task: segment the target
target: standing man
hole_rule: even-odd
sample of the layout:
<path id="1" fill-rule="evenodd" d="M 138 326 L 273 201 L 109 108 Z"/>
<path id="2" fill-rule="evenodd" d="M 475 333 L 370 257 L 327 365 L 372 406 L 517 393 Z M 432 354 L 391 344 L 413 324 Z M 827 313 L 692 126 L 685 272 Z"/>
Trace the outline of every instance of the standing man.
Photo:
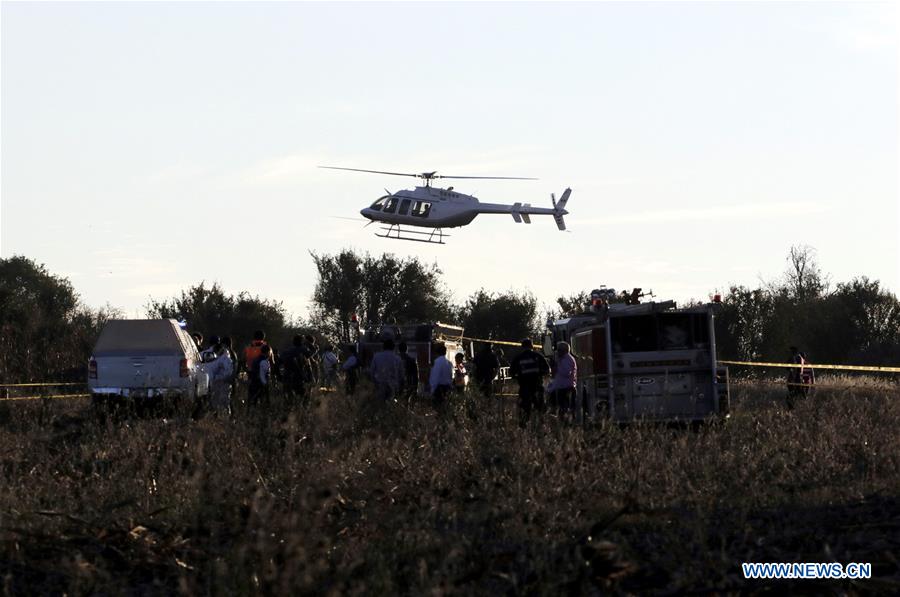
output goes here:
<path id="1" fill-rule="evenodd" d="M 383 341 L 383 350 L 374 355 L 370 367 L 370 374 L 375 385 L 375 395 L 382 403 L 393 399 L 401 387 L 403 378 L 403 363 L 394 350 L 395 346 L 393 339 L 388 339 Z"/>
<path id="2" fill-rule="evenodd" d="M 574 358 L 570 353 L 570 347 L 568 343 L 562 341 L 557 344 L 556 370 L 547 390 L 554 394 L 558 410 L 558 415 L 561 419 L 566 413 L 570 413 L 574 418 L 576 406 L 575 402 L 577 381 L 577 364 Z"/>
<path id="3" fill-rule="evenodd" d="M 477 386 L 483 395 L 487 397 L 491 397 L 493 392 L 493 382 L 500 368 L 500 361 L 494 353 L 492 344 L 488 343 L 477 353 L 474 360 L 475 368 L 475 378 Z"/>
<path id="4" fill-rule="evenodd" d="M 327 345 L 322 356 L 322 363 L 324 375 L 325 386 L 329 389 L 334 389 L 337 384 L 337 376 L 339 361 L 339 359 L 332 345 Z"/>
<path id="5" fill-rule="evenodd" d="M 223 349 L 227 352 L 232 364 L 232 370 L 228 380 L 229 390 L 229 404 L 231 404 L 231 398 L 236 396 L 236 385 L 239 367 L 239 363 L 237 355 L 233 349 L 233 344 L 231 339 L 228 335 L 221 338 Z M 229 408 L 232 415 L 234 415 L 234 408 Z"/>
<path id="6" fill-rule="evenodd" d="M 260 350 L 260 354 L 253 362 L 248 372 L 249 380 L 249 385 L 248 389 L 249 397 L 249 403 L 254 406 L 261 404 L 268 406 L 270 389 L 272 365 L 270 359 L 270 348 L 268 344 L 264 344 Z"/>
<path id="7" fill-rule="evenodd" d="M 319 351 L 318 346 L 313 335 L 308 334 L 305 337 L 304 349 L 307 357 L 308 367 L 308 373 L 310 377 L 309 383 L 311 387 L 318 387 L 320 377 L 319 374 Z"/>
<path id="8" fill-rule="evenodd" d="M 293 337 L 292 346 L 282 352 L 280 356 L 279 363 L 282 370 L 282 374 L 286 395 L 293 399 L 300 399 L 306 396 L 305 387 L 308 364 L 306 354 L 303 349 L 304 340 L 302 336 L 298 334 Z"/>
<path id="9" fill-rule="evenodd" d="M 797 346 L 790 346 L 790 363 L 798 365 L 788 369 L 787 382 L 787 403 L 788 409 L 794 409 L 795 398 L 801 398 L 804 396 L 802 375 L 805 359 Z"/>
<path id="10" fill-rule="evenodd" d="M 244 348 L 244 363 L 245 367 L 248 372 L 252 369 L 254 363 L 261 354 L 263 346 L 268 346 L 265 340 L 266 336 L 264 331 L 260 330 L 256 330 L 253 335 L 253 339 L 249 345 Z"/>
<path id="11" fill-rule="evenodd" d="M 355 392 L 359 377 L 360 361 L 357 353 L 357 349 L 356 345 L 350 345 L 349 350 L 349 355 L 341 367 L 345 374 L 345 391 L 348 396 L 352 396 Z"/>
<path id="12" fill-rule="evenodd" d="M 409 402 L 418 393 L 419 376 L 418 365 L 415 358 L 408 354 L 408 347 L 406 342 L 400 342 L 398 348 L 399 354 L 404 366 L 404 371 L 403 396 Z"/>
<path id="13" fill-rule="evenodd" d="M 208 349 L 211 359 L 207 361 L 206 369 L 210 377 L 210 406 L 213 411 L 220 414 L 231 415 L 231 379 L 233 375 L 234 364 L 227 349 L 220 341 L 218 337 L 213 336 L 210 341 L 215 343 Z"/>
<path id="14" fill-rule="evenodd" d="M 434 359 L 429 379 L 429 386 L 436 408 L 441 409 L 452 389 L 454 366 L 446 357 L 447 348 L 445 344 L 441 343 L 436 345 L 435 352 L 438 356 Z"/>
<path id="15" fill-rule="evenodd" d="M 539 411 L 543 410 L 543 399 L 541 395 L 543 377 L 549 373 L 549 366 L 545 358 L 540 354 L 533 350 L 532 340 L 526 338 L 522 342 L 523 351 L 514 358 L 510 366 L 510 375 L 519 382 L 519 403 L 520 427 L 525 427 L 531 416 L 532 412 L 535 408 Z"/>
<path id="16" fill-rule="evenodd" d="M 465 356 L 463 353 L 456 353 L 454 361 L 454 371 L 453 384 L 455 392 L 460 394 L 464 393 L 468 384 L 468 373 L 464 362 Z"/>

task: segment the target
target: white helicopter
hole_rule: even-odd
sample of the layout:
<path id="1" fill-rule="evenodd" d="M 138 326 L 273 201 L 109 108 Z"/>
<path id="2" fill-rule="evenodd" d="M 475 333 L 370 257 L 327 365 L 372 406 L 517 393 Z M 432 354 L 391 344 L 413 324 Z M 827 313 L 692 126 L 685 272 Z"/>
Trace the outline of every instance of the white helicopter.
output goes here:
<path id="1" fill-rule="evenodd" d="M 322 168 L 420 178 L 425 181 L 424 186 L 418 186 L 413 190 L 403 190 L 382 196 L 371 205 L 361 210 L 360 214 L 369 220 L 383 224 L 382 233 L 376 233 L 378 237 L 442 244 L 447 236 L 442 229 L 465 226 L 472 222 L 478 214 L 510 214 L 516 223 L 531 224 L 530 215 L 552 215 L 560 231 L 567 229 L 563 217 L 569 213 L 565 207 L 571 193 L 571 188 L 566 188 L 558 202 L 551 193 L 552 208 L 533 207 L 527 203 L 501 204 L 480 202 L 476 197 L 457 192 L 451 186 L 446 189 L 432 187 L 431 182 L 436 179 L 472 179 L 537 180 L 533 178 L 480 176 L 458 176 L 438 175 L 436 171 L 414 174 L 328 166 L 318 166 Z M 413 230 L 408 227 L 433 229 L 429 231 Z"/>

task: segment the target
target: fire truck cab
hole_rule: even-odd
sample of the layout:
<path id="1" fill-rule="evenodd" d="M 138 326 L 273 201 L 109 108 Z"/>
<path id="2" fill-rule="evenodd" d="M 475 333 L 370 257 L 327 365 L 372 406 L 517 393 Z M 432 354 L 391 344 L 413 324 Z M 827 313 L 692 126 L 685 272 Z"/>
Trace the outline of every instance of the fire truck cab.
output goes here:
<path id="1" fill-rule="evenodd" d="M 714 321 L 715 303 L 677 309 L 674 301 L 633 304 L 610 304 L 607 299 L 615 294 L 605 289 L 592 291 L 592 305 L 583 313 L 548 323 L 549 330 L 544 339 L 544 353 L 550 357 L 558 341 L 568 342 L 578 367 L 577 393 L 584 417 L 607 418 L 620 422 L 640 419 L 662 421 L 699 421 L 714 417 L 727 417 L 729 406 L 728 368 L 717 366 Z"/>

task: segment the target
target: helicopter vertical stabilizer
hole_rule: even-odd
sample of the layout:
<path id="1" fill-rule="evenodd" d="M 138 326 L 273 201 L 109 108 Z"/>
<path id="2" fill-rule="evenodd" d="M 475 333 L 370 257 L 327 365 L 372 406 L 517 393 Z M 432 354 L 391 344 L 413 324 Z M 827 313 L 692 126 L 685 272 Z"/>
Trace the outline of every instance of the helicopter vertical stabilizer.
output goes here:
<path id="1" fill-rule="evenodd" d="M 559 201 L 557 202 L 555 198 L 555 195 L 551 194 L 552 203 L 553 203 L 554 212 L 553 216 L 559 230 L 563 231 L 566 230 L 566 225 L 564 219 L 564 215 L 568 213 L 565 209 L 568 200 L 571 193 L 571 188 L 567 188 L 564 192 Z"/>

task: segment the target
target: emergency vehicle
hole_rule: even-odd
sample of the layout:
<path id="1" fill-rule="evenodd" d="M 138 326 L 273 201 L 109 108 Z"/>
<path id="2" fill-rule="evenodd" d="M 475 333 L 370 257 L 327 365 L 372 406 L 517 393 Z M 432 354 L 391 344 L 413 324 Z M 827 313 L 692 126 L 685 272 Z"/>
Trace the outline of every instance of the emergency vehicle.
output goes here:
<path id="1" fill-rule="evenodd" d="M 368 369 L 375 353 L 381 351 L 385 340 L 392 339 L 397 347 L 403 341 L 407 346 L 407 354 L 415 359 L 418 365 L 419 381 L 427 386 L 432 362 L 437 356 L 435 348 L 438 343 L 443 343 L 447 349 L 446 357 L 452 362 L 456 353 L 466 354 L 463 347 L 463 328 L 438 322 L 398 325 L 383 325 L 379 330 L 368 330 L 360 334 L 357 344 L 358 355 L 363 369 Z"/>
<path id="2" fill-rule="evenodd" d="M 614 290 L 603 288 L 591 292 L 591 306 L 582 313 L 548 323 L 549 330 L 544 339 L 544 353 L 551 358 L 557 341 L 568 342 L 578 367 L 577 396 L 585 416 L 610 419 L 621 422 L 639 419 L 662 421 L 699 421 L 714 417 L 727 417 L 730 399 L 728 369 L 717 364 L 715 337 L 715 313 L 719 304 L 711 303 L 677 309 L 674 301 L 639 303 L 640 288 L 628 295 L 616 295 Z M 609 300 L 627 297 L 627 303 L 616 303 Z"/>

